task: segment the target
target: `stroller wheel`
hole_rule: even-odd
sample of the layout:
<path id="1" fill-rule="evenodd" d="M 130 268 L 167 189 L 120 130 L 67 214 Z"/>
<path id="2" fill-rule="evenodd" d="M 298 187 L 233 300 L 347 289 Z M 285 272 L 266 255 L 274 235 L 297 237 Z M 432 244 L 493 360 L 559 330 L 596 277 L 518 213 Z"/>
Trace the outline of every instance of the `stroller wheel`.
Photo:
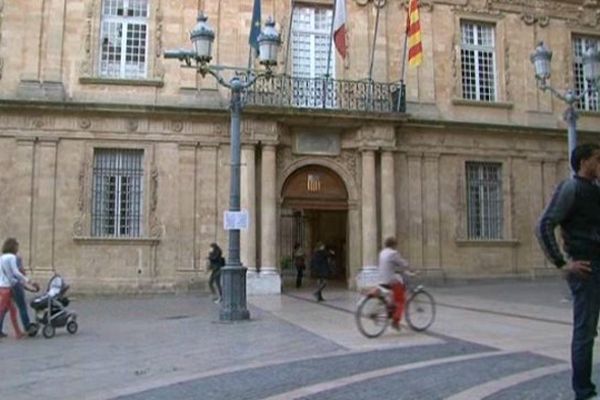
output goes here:
<path id="1" fill-rule="evenodd" d="M 42 331 L 43 335 L 46 339 L 48 339 L 52 338 L 55 334 L 55 329 L 52 325 L 48 324 L 49 325 L 45 325 Z"/>
<path id="2" fill-rule="evenodd" d="M 76 321 L 69 321 L 66 327 L 67 331 L 71 334 L 75 334 L 76 333 L 78 329 L 78 325 Z"/>

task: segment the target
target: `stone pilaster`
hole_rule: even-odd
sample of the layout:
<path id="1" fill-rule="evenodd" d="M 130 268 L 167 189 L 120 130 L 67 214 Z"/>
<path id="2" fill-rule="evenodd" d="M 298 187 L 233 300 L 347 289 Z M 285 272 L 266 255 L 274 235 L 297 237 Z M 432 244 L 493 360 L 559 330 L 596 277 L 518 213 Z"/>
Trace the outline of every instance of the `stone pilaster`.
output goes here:
<path id="1" fill-rule="evenodd" d="M 197 175 L 198 199 L 198 205 L 197 209 L 200 217 L 197 247 L 199 250 L 199 254 L 202 260 L 208 256 L 209 248 L 209 244 L 217 240 L 217 213 L 220 208 L 217 205 L 217 156 L 218 148 L 214 145 L 201 145 L 198 151 L 198 171 L 202 171 Z M 221 243 L 221 248 L 226 251 L 225 243 Z"/>
<path id="2" fill-rule="evenodd" d="M 362 185 L 361 202 L 362 206 L 361 211 L 362 233 L 362 270 L 357 277 L 357 287 L 362 287 L 371 286 L 377 283 L 377 267 L 378 263 L 377 256 L 377 219 L 376 200 L 375 151 L 371 149 L 364 149 L 361 154 L 362 158 Z"/>
<path id="3" fill-rule="evenodd" d="M 408 198 L 409 214 L 409 218 L 408 222 L 409 228 L 409 247 L 407 256 L 409 261 L 412 266 L 417 267 L 423 266 L 423 203 L 422 188 L 423 184 L 422 177 L 422 153 L 417 153 L 413 154 L 409 153 L 408 158 L 409 194 Z"/>
<path id="4" fill-rule="evenodd" d="M 34 262 L 30 264 L 38 270 L 54 271 L 54 265 L 55 213 L 56 207 L 56 177 L 57 151 L 58 139 L 50 140 L 46 139 L 39 142 L 36 158 L 35 170 L 33 211 L 32 215 L 33 219 L 32 246 L 32 258 Z"/>
<path id="5" fill-rule="evenodd" d="M 528 160 L 529 192 L 529 205 L 531 220 L 530 226 L 535 226 L 537 216 L 541 215 L 546 203 L 550 198 L 544 200 L 543 175 L 543 160 L 538 158 L 531 158 Z M 533 268 L 545 267 L 547 262 L 536 240 L 531 240 L 531 257 L 529 265 Z"/>
<path id="6" fill-rule="evenodd" d="M 65 16 L 65 4 L 66 0 L 51 0 L 47 6 L 44 18 L 44 28 L 45 48 L 43 51 L 42 79 L 44 83 L 49 82 L 62 85 L 63 51 Z"/>
<path id="7" fill-rule="evenodd" d="M 381 155 L 381 214 L 382 218 L 381 235 L 382 240 L 388 237 L 396 236 L 396 201 L 395 178 L 394 153 L 389 150 L 384 150 Z"/>
<path id="8" fill-rule="evenodd" d="M 429 268 L 437 268 L 441 266 L 440 210 L 440 198 L 439 181 L 440 177 L 439 168 L 439 154 L 425 155 L 424 161 L 423 172 L 424 197 L 423 199 L 425 210 L 423 213 L 424 225 L 424 237 L 423 266 Z"/>
<path id="9" fill-rule="evenodd" d="M 178 165 L 179 173 L 178 194 L 179 230 L 177 270 L 196 270 L 204 267 L 199 261 L 196 251 L 197 223 L 196 196 L 197 198 L 196 175 L 196 143 L 183 143 L 179 145 L 179 160 Z"/>
<path id="10" fill-rule="evenodd" d="M 241 209 L 247 211 L 249 219 L 249 226 L 247 230 L 242 230 L 240 235 L 241 249 L 241 261 L 243 265 L 251 271 L 256 269 L 256 234 L 257 230 L 256 217 L 256 190 L 255 145 L 251 144 L 242 145 L 241 160 Z"/>
<path id="11" fill-rule="evenodd" d="M 43 20 L 43 12 L 44 2 L 37 2 L 28 7 L 27 12 L 27 17 L 21 26 L 23 30 L 21 33 L 23 36 L 23 47 L 21 53 L 23 69 L 21 72 L 21 81 L 33 81 L 40 82 L 39 70 L 41 34 L 41 28 Z"/>
<path id="12" fill-rule="evenodd" d="M 276 147 L 272 144 L 266 144 L 262 147 L 261 170 L 261 213 L 260 236 L 261 240 L 260 245 L 261 250 L 260 269 L 259 273 L 249 271 L 247 278 L 247 290 L 248 294 L 276 294 L 281 292 L 281 278 L 277 269 L 277 246 L 278 240 L 277 236 L 276 169 Z"/>
<path id="13" fill-rule="evenodd" d="M 7 216 L 11 222 L 8 226 L 12 227 L 11 236 L 16 237 L 20 244 L 20 252 L 26 265 L 33 267 L 35 262 L 33 254 L 31 229 L 32 227 L 32 215 L 34 206 L 33 187 L 34 182 L 36 151 L 36 138 L 32 137 L 22 137 L 17 140 L 13 180 L 11 183 L 12 189 L 12 200 L 18 199 L 18 201 L 12 201 L 12 206 L 8 208 Z"/>

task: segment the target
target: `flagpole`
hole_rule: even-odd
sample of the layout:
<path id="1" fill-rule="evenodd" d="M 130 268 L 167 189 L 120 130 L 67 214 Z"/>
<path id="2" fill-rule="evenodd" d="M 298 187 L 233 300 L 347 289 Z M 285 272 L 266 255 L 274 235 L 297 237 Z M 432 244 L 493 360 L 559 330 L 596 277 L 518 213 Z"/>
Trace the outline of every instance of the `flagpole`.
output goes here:
<path id="1" fill-rule="evenodd" d="M 407 12 L 406 24 L 404 44 L 403 53 L 402 58 L 401 71 L 399 94 L 399 98 L 397 104 L 397 111 L 399 112 L 401 108 L 401 97 L 405 89 L 405 81 L 406 65 L 407 53 L 408 39 L 409 29 L 410 19 L 409 21 L 410 15 L 410 11 L 407 7 L 406 13 Z M 409 5 L 410 8 L 410 2 Z"/>
<path id="2" fill-rule="evenodd" d="M 375 1 L 374 5 L 377 9 L 376 17 L 375 28 L 372 47 L 371 52 L 370 66 L 369 70 L 368 79 L 370 82 L 372 79 L 372 74 L 374 62 L 374 56 L 377 38 L 379 22 L 380 13 L 381 7 L 378 6 L 376 2 Z"/>
<path id="3" fill-rule="evenodd" d="M 293 20 L 294 4 L 294 0 L 290 0 L 290 14 L 288 28 L 287 36 L 285 40 L 286 40 L 286 48 L 285 61 L 284 65 L 287 73 L 288 69 L 288 62 L 290 50 L 291 36 L 291 31 Z M 291 69 L 290 71 L 290 76 L 291 74 Z"/>
<path id="4" fill-rule="evenodd" d="M 330 75 L 329 71 L 330 71 L 331 56 L 334 38 L 334 29 L 336 13 L 337 5 L 337 0 L 335 0 L 333 6 L 333 10 L 331 27 L 330 32 L 330 39 L 326 71 L 325 76 L 326 79 L 323 82 L 323 86 L 322 90 L 323 96 L 323 102 L 322 107 L 326 109 L 327 99 L 327 88 Z M 341 0 L 344 1 L 346 0 Z"/>
<path id="5" fill-rule="evenodd" d="M 407 7 L 406 13 L 407 11 L 406 25 L 404 43 L 403 53 L 402 60 L 401 77 L 401 81 L 405 81 L 406 64 L 407 54 L 408 40 L 410 21 L 410 11 Z M 409 2 L 409 6 L 410 8 L 410 4 Z"/>
<path id="6" fill-rule="evenodd" d="M 248 65 L 247 69 L 250 70 L 252 65 L 251 61 L 252 57 L 252 49 L 253 49 L 251 45 L 249 49 L 248 61 Z"/>
<path id="7" fill-rule="evenodd" d="M 260 35 L 261 27 L 261 10 L 262 6 L 261 4 L 261 0 L 254 0 L 254 3 L 252 13 L 251 26 L 249 40 L 250 50 L 249 48 L 248 63 L 248 69 L 250 69 L 252 65 L 252 53 L 254 48 L 255 53 L 258 53 L 258 44 L 257 40 Z"/>
<path id="8" fill-rule="evenodd" d="M 325 74 L 328 79 L 330 75 L 329 73 L 330 69 L 331 57 L 332 49 L 334 38 L 334 28 L 336 13 L 337 5 L 337 1 L 339 0 L 334 0 L 332 20 L 330 34 L 330 39 L 328 55 L 326 74 Z M 346 0 L 341 0 L 344 1 Z"/>

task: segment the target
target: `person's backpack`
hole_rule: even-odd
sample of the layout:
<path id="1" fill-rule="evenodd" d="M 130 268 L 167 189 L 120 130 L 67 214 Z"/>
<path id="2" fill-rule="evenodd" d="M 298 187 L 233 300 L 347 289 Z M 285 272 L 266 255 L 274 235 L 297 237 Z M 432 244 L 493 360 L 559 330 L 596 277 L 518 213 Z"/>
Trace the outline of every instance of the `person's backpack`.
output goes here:
<path id="1" fill-rule="evenodd" d="M 221 267 L 225 266 L 226 262 L 224 257 L 221 256 L 219 260 L 219 264 Z"/>

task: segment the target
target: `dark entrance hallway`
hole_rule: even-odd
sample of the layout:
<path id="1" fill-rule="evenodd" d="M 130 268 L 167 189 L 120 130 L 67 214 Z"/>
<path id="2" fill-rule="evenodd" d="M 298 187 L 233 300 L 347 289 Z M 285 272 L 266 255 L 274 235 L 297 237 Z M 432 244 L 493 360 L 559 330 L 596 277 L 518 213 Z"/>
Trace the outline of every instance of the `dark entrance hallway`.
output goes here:
<path id="1" fill-rule="evenodd" d="M 331 281 L 345 282 L 348 273 L 347 268 L 348 217 L 347 192 L 345 186 L 339 176 L 329 169 L 318 165 L 310 165 L 299 169 L 290 175 L 286 181 L 283 188 L 280 224 L 280 237 L 279 250 L 284 286 L 289 287 L 293 280 L 284 278 L 296 275 L 293 263 L 293 251 L 295 243 L 300 243 L 306 256 L 307 264 L 306 276 L 310 278 L 310 258 L 318 243 L 323 243 L 332 254 Z"/>

